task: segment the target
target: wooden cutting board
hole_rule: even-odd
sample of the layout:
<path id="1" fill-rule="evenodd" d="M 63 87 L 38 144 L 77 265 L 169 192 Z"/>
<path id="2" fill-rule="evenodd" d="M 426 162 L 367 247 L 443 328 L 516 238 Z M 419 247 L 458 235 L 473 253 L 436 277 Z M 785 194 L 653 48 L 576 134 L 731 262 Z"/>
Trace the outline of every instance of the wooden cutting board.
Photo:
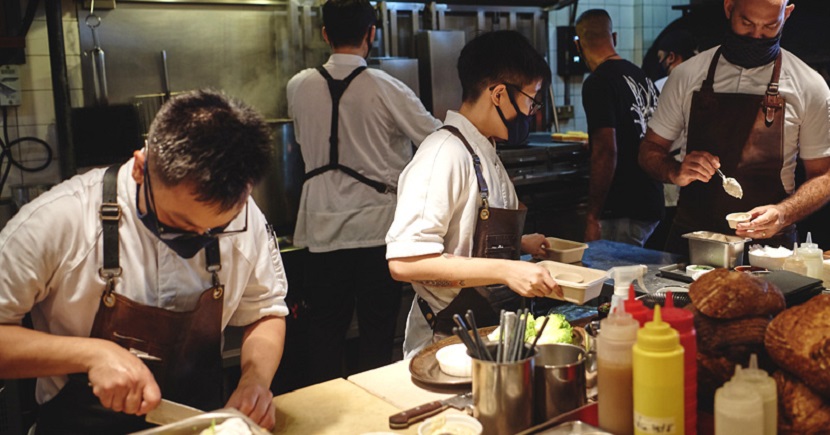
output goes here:
<path id="1" fill-rule="evenodd" d="M 338 378 L 327 382 L 311 386 L 278 396 L 273 399 L 276 410 L 276 424 L 273 433 L 306 435 L 311 434 L 323 435 L 364 434 L 374 432 L 382 432 L 398 434 L 417 434 L 417 424 L 405 430 L 391 430 L 388 426 L 388 417 L 402 410 L 373 395 L 357 385 L 342 378 Z"/>

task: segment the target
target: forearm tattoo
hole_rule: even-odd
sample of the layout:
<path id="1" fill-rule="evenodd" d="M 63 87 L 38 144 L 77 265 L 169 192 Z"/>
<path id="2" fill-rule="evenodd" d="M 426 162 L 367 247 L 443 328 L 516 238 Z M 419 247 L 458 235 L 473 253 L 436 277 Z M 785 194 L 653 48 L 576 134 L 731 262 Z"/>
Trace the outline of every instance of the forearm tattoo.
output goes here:
<path id="1" fill-rule="evenodd" d="M 448 288 L 459 287 L 465 287 L 466 285 L 464 280 L 453 281 L 451 280 L 416 280 L 415 282 L 426 286 L 435 287 L 444 287 Z"/>

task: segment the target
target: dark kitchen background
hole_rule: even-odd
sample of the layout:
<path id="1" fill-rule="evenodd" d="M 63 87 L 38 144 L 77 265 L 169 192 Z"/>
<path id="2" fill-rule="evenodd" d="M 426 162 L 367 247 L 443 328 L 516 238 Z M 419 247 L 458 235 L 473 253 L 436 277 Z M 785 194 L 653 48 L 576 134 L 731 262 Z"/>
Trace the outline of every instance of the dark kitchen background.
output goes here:
<path id="1" fill-rule="evenodd" d="M 148 124 L 163 100 L 182 91 L 205 87 L 220 89 L 253 105 L 269 119 L 275 130 L 274 150 L 277 157 L 267 180 L 255 190 L 255 199 L 282 237 L 283 257 L 289 280 L 289 327 L 284 359 L 274 383 L 275 394 L 305 386 L 305 322 L 301 271 L 305 251 L 290 246 L 303 168 L 286 107 L 285 84 L 296 71 L 324 63 L 330 53 L 321 36 L 320 0 L 96 0 L 94 13 L 101 20 L 90 19 L 90 0 L 1 0 L 0 5 L 0 106 L 16 95 L 18 103 L 7 107 L 4 143 L 31 136 L 48 144 L 51 155 L 39 141 L 24 140 L 10 150 L 16 161 L 37 171 L 25 171 L 13 166 L 0 192 L 0 228 L 22 203 L 52 185 L 90 167 L 123 160 L 141 145 Z M 580 92 L 584 76 L 579 64 L 572 61 L 570 39 L 572 22 L 584 9 L 603 8 L 611 14 L 618 37 L 618 52 L 644 69 L 654 80 L 660 77 L 654 45 L 665 32 L 682 27 L 692 32 L 701 51 L 719 43 L 725 25 L 722 0 L 481 0 L 440 2 L 376 2 L 381 20 L 380 38 L 369 64 L 401 79 L 416 91 L 430 110 L 439 118 L 461 103 L 454 63 L 463 44 L 481 30 L 518 29 L 549 59 L 554 76 L 545 111 L 538 115 L 535 132 L 526 146 L 498 149 L 522 200 L 530 209 L 525 230 L 573 240 L 582 238 L 588 171 L 588 150 L 582 145 L 551 142 L 550 131 L 587 130 Z M 830 79 L 830 2 L 823 0 L 791 0 L 797 6 L 785 29 L 781 44 Z M 32 381 L 0 381 L 0 435 L 26 433 L 33 412 Z M 830 248 L 827 210 L 823 210 L 800 225 L 825 249 Z M 238 365 L 238 331 L 230 331 L 227 338 L 226 365 L 231 383 Z M 413 293 L 406 285 L 397 336 L 402 341 L 404 321 Z M 104 52 L 106 65 L 96 73 L 92 65 Z M 348 336 L 355 338 L 358 330 L 353 326 Z"/>

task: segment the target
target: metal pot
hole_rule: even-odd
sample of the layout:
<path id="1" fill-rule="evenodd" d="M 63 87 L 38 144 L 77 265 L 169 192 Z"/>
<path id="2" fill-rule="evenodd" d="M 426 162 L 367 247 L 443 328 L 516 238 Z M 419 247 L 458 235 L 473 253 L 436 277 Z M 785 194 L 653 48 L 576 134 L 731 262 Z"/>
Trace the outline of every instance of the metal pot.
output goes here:
<path id="1" fill-rule="evenodd" d="M 268 124 L 274 129 L 274 139 L 272 143 L 272 162 L 269 170 L 261 182 L 254 188 L 252 195 L 257 204 L 263 212 L 269 222 L 280 236 L 292 235 L 296 222 L 305 169 L 299 146 L 295 141 L 293 120 L 289 119 L 268 120 Z"/>

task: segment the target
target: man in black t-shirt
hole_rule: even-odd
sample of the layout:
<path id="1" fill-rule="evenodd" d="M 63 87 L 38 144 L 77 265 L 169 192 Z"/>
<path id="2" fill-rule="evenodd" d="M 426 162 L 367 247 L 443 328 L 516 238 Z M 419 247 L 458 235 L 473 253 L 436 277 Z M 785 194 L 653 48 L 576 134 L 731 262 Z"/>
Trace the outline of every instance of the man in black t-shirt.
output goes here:
<path id="1" fill-rule="evenodd" d="M 593 9 L 583 13 L 577 21 L 578 47 L 591 72 L 584 82 L 582 90 L 583 106 L 586 113 L 591 152 L 591 172 L 585 236 L 586 241 L 606 239 L 642 246 L 664 215 L 662 185 L 647 175 L 638 164 L 639 144 L 645 133 L 648 122 L 656 106 L 658 94 L 653 84 L 637 66 L 619 56 L 615 51 L 616 33 L 612 31 L 611 19 L 605 10 Z"/>

